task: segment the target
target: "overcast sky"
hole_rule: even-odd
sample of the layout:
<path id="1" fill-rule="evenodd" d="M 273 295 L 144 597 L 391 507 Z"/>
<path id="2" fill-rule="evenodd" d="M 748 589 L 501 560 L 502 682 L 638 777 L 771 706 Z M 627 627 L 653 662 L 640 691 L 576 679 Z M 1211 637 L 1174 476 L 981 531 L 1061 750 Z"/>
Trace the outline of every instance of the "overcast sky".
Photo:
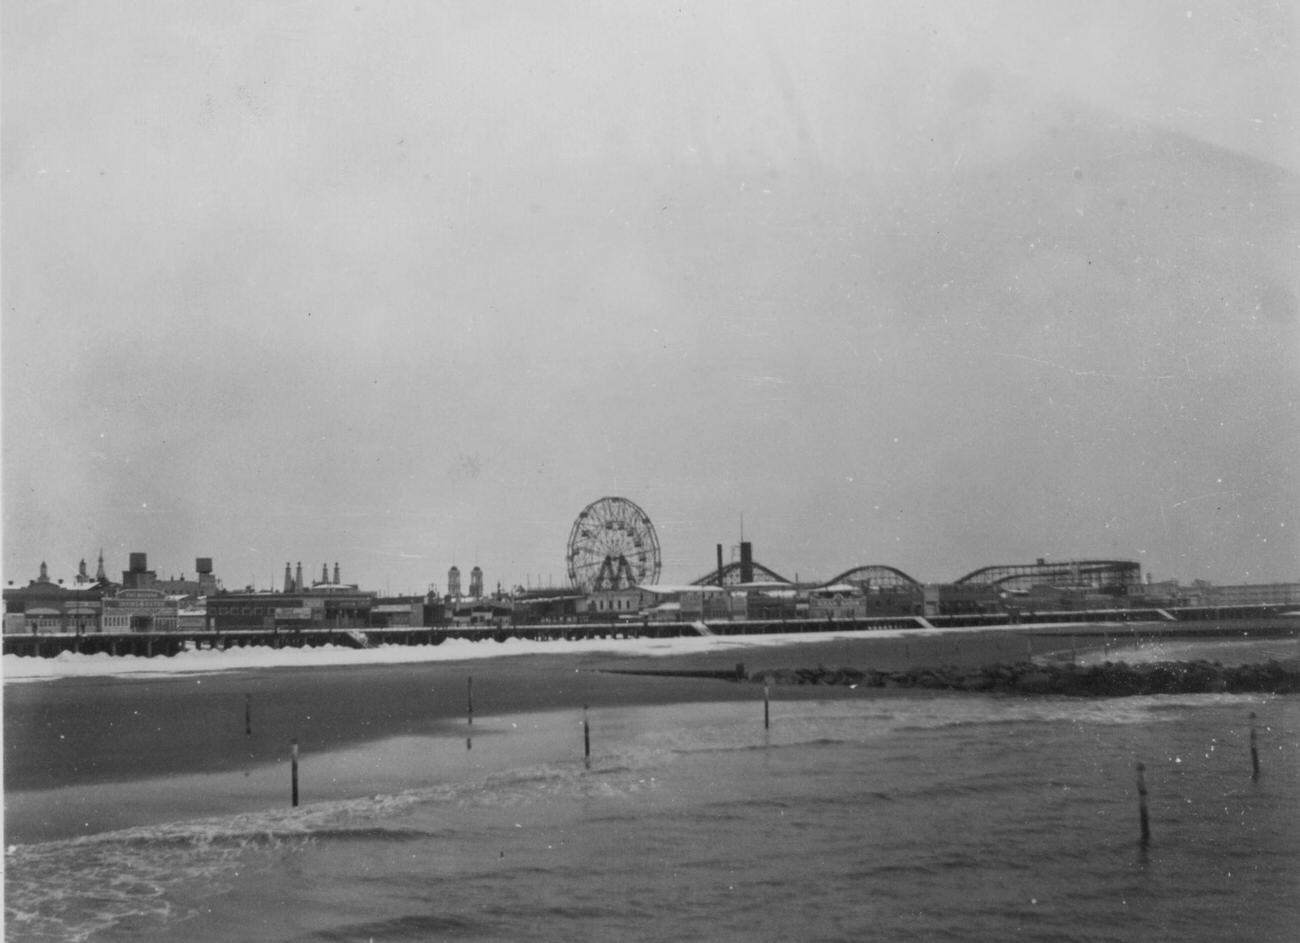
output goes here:
<path id="1" fill-rule="evenodd" d="M 211 556 L 227 588 L 278 583 L 286 561 L 392 593 L 445 587 L 448 566 L 483 566 L 488 587 L 565 580 L 565 543 L 577 512 L 605 494 L 635 500 L 656 524 L 667 583 L 701 577 L 744 530 L 758 560 L 788 577 L 829 578 L 856 564 L 892 564 L 925 581 L 949 581 L 986 564 L 1097 557 L 1135 559 L 1154 577 L 1234 583 L 1300 579 L 1300 236 L 1297 15 L 1291 3 L 1254 2 L 602 3 L 129 2 L 8 4 L 3 31 L 3 453 L 5 578 L 25 583 L 45 559 L 58 579 L 102 551 L 115 578 L 138 550 L 162 576 L 193 574 L 194 557 Z"/>

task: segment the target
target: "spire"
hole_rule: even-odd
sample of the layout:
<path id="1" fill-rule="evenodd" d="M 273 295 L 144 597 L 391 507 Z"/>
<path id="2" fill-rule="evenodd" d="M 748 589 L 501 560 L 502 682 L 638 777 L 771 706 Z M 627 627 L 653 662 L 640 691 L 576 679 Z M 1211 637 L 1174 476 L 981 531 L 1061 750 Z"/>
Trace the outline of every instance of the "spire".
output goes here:
<path id="1" fill-rule="evenodd" d="M 38 581 L 42 583 L 49 582 L 47 563 L 43 560 L 40 565 L 39 576 Z"/>
<path id="2" fill-rule="evenodd" d="M 107 580 L 106 572 L 104 566 L 104 562 L 102 548 L 101 548 L 99 553 L 96 579 L 102 582 L 106 582 Z"/>

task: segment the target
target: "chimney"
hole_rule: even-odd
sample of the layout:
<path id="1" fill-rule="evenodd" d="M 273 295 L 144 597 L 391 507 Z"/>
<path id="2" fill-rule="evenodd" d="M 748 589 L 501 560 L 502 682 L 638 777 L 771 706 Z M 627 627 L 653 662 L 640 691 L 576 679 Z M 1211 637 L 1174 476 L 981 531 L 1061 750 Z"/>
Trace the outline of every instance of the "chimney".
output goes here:
<path id="1" fill-rule="evenodd" d="M 747 541 L 742 541 L 740 547 L 741 583 L 751 583 L 754 579 L 754 574 L 752 554 L 752 543 Z"/>
<path id="2" fill-rule="evenodd" d="M 720 588 L 724 586 L 723 563 L 723 547 L 721 543 L 716 544 L 717 574 L 717 584 Z"/>

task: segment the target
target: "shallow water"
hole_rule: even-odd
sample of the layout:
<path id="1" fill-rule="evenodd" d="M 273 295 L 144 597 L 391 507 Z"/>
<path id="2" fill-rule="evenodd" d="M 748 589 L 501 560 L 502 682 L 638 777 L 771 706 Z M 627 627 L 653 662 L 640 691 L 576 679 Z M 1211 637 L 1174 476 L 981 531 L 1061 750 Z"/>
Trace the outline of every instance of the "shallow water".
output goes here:
<path id="1" fill-rule="evenodd" d="M 744 702 L 605 709 L 590 714 L 592 758 L 583 762 L 581 712 L 486 718 L 435 736 L 402 738 L 328 756 L 302 758 L 303 807 L 289 810 L 284 765 L 228 776 L 133 784 L 143 792 L 171 788 L 225 790 L 228 814 L 161 825 L 153 823 L 78 839 L 9 847 L 6 856 L 7 934 L 13 940 L 273 940 L 806 940 L 891 939 L 1001 940 L 1015 934 L 1037 940 L 1217 940 L 1246 931 L 1256 940 L 1293 940 L 1300 858 L 1296 787 L 1300 780 L 1300 699 L 1217 695 L 1084 700 L 944 696 L 887 698 L 846 691 L 824 700 L 772 700 L 772 729 L 763 730 L 761 695 L 738 687 Z M 1153 840 L 1140 848 L 1134 763 L 1145 762 Z M 1248 717 L 1258 714 L 1262 777 L 1251 780 Z"/>

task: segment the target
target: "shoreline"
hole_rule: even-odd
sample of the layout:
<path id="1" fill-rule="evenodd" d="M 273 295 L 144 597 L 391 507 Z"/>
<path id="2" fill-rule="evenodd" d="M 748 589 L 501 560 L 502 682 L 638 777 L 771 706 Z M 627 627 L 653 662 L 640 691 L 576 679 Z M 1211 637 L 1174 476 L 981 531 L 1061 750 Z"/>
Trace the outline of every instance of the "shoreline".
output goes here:
<path id="1" fill-rule="evenodd" d="M 487 728 L 492 717 L 570 711 L 578 721 L 585 706 L 595 714 L 603 708 L 762 700 L 762 685 L 733 680 L 739 664 L 748 679 L 803 664 L 889 673 L 943 667 L 973 673 L 999 664 L 1060 662 L 1074 653 L 1102 652 L 1102 636 L 1070 638 L 1023 629 L 930 632 L 830 634 L 826 637 L 716 638 L 691 650 L 630 651 L 609 643 L 589 651 L 511 652 L 495 642 L 477 658 L 361 664 L 246 666 L 209 672 L 127 673 L 46 679 L 4 685 L 4 784 L 8 816 L 21 815 L 6 824 L 6 841 L 83 828 L 79 810 L 64 808 L 73 794 L 86 803 L 83 834 L 94 833 L 95 787 L 183 776 L 226 774 L 288 762 L 291 741 L 297 739 L 305 756 L 315 756 L 400 737 L 460 737 L 474 732 L 467 719 L 471 687 L 475 723 Z M 818 686 L 774 685 L 777 700 L 969 696 L 960 692 L 921 687 Z M 1143 631 L 1141 648 L 1159 651 L 1159 636 Z M 1133 654 L 1137 636 L 1110 639 Z M 166 802 L 157 811 L 158 820 L 173 818 Z M 1292 638 L 1274 641 L 1294 652 Z M 246 729 L 246 707 L 251 715 L 251 734 Z"/>
<path id="2" fill-rule="evenodd" d="M 468 679 L 473 678 L 474 716 L 621 705 L 752 698 L 749 687 L 703 678 L 615 675 L 601 669 L 652 667 L 668 670 L 733 671 L 739 663 L 749 672 L 804 663 L 829 663 L 882 670 L 951 663 L 973 667 L 1022 658 L 1060 647 L 1056 639 L 1036 640 L 1015 632 L 981 630 L 977 633 L 933 633 L 923 636 L 781 637 L 757 645 L 754 640 L 711 639 L 707 650 L 620 651 L 609 643 L 594 651 L 506 652 L 495 642 L 479 659 L 231 668 L 202 673 L 139 674 L 77 676 L 4 684 L 4 783 L 6 792 L 196 772 L 219 772 L 284 758 L 290 740 L 297 736 L 304 751 L 323 751 L 390 736 L 426 735 L 467 717 Z M 252 736 L 245 735 L 245 704 L 252 710 Z"/>

